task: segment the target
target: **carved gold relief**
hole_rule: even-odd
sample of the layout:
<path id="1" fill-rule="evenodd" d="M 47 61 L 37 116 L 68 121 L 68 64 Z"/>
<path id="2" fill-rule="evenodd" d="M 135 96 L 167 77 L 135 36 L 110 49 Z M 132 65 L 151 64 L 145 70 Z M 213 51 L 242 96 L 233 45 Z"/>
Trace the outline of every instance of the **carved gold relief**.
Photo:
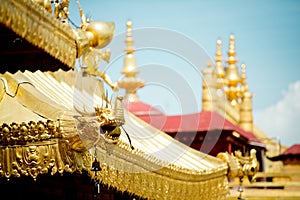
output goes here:
<path id="1" fill-rule="evenodd" d="M 71 172 L 90 169 L 91 161 L 90 155 L 86 150 L 79 152 L 75 151 L 70 144 L 68 138 L 63 138 L 60 131 L 59 123 L 49 120 L 45 122 L 40 121 L 36 122 L 30 121 L 28 124 L 24 122 L 20 124 L 15 123 L 7 124 L 1 124 L 0 129 L 0 177 L 4 177 L 8 179 L 11 177 L 30 176 L 35 179 L 36 179 L 38 175 L 50 173 L 52 175 L 56 173 L 63 173 L 64 171 Z"/>
<path id="2" fill-rule="evenodd" d="M 10 147 L 12 146 L 0 146 L 0 177 L 5 177 L 8 179 L 11 177 L 30 176 L 36 179 L 39 174 L 46 174 L 50 169 L 52 174 L 56 173 L 59 170 L 64 168 L 63 163 L 57 162 L 60 158 L 58 157 L 60 156 L 57 152 L 58 148 L 58 144 L 57 139 L 53 140 L 45 141 L 35 144 Z"/>
<path id="3" fill-rule="evenodd" d="M 49 120 L 45 121 L 47 122 L 38 121 L 37 123 L 32 121 L 28 123 L 23 122 L 22 124 L 12 123 L 9 125 L 5 123 L 0 126 L 0 142 L 2 146 L 9 145 L 24 145 L 28 143 L 29 142 L 34 142 L 51 139 L 54 138 L 60 138 L 61 136 L 59 128 L 59 124 L 60 123 Z"/>
<path id="4" fill-rule="evenodd" d="M 65 64 L 72 68 L 73 68 L 76 60 L 76 56 L 77 52 L 75 41 L 76 37 L 72 30 L 69 26 L 65 26 L 61 21 L 56 19 L 45 9 L 41 9 L 39 3 L 43 4 L 45 3 L 39 0 L 37 3 L 33 3 L 32 0 L 21 0 L 17 1 L 7 0 L 1 0 L 0 3 L 1 4 L 0 11 L 0 23 L 9 28 L 32 44 L 42 49 Z M 49 4 L 47 3 L 43 6 L 49 7 Z"/>

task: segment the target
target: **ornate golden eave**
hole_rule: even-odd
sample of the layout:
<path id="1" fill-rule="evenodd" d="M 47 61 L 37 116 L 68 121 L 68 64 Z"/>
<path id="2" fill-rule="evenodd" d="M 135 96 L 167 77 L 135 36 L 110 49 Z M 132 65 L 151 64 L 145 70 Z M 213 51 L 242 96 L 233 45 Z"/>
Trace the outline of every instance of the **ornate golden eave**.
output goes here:
<path id="1" fill-rule="evenodd" d="M 59 20 L 54 17 L 42 7 L 31 0 L 21 0 L 17 1 L 9 0 L 0 0 L 1 7 L 0 8 L 0 24 L 5 28 L 11 31 L 37 48 L 36 49 L 30 48 L 30 52 L 42 52 L 44 51 L 51 56 L 55 60 L 59 60 L 53 65 L 60 65 L 61 69 L 73 68 L 75 63 L 77 54 L 76 37 L 73 31 L 69 25 L 64 24 Z M 35 66 L 37 71 L 42 66 Z M 8 67 L 7 71 L 8 71 L 12 71 Z M 44 69 L 45 69 L 50 66 L 45 66 Z M 0 71 L 6 71 L 2 69 Z"/>
<path id="2" fill-rule="evenodd" d="M 14 123 L 9 124 L 3 123 L 0 127 L 0 177 L 4 177 L 8 180 L 12 178 L 19 178 L 23 176 L 31 176 L 34 180 L 40 175 L 49 173 L 53 175 L 57 173 L 69 172 L 72 173 L 76 171 L 88 170 L 91 165 L 91 155 L 87 152 L 72 151 L 71 147 L 67 139 L 62 137 L 59 121 L 54 121 L 48 120 L 46 121 L 39 121 L 37 122 L 31 121 L 27 123 L 24 122 L 20 124 Z M 84 158 L 87 162 L 81 162 Z"/>
<path id="3" fill-rule="evenodd" d="M 126 191 L 148 199 L 196 199 L 225 199 L 228 192 L 227 169 L 226 163 L 216 158 L 192 149 L 142 121 L 130 113 L 125 112 L 125 123 L 124 127 L 130 135 L 134 149 L 133 151 L 123 130 L 117 143 L 110 143 L 101 137 L 94 148 L 87 151 L 85 138 L 94 132 L 99 132 L 97 121 L 90 121 L 84 124 L 87 129 L 81 133 L 76 127 L 76 123 L 72 110 L 73 104 L 72 102 L 83 96 L 74 96 L 74 89 L 77 81 L 71 75 L 73 71 L 42 72 L 38 71 L 33 73 L 27 71 L 23 73 L 7 74 L 1 77 L 7 81 L 7 85 L 14 84 L 25 80 L 33 84 L 23 84 L 14 98 L 5 93 L 3 99 L 8 98 L 22 105 L 27 104 L 28 112 L 43 113 L 44 122 L 50 116 L 55 117 L 52 113 L 53 108 L 59 108 L 63 111 L 52 120 L 58 120 L 60 137 L 43 141 L 42 145 L 35 148 L 31 147 L 42 143 L 35 142 L 28 145 L 16 146 L 1 145 L 2 155 L 0 163 L 6 162 L 6 151 L 14 158 L 9 160 L 10 169 L 9 174 L 14 177 L 13 168 L 13 162 L 18 162 L 16 155 L 22 154 L 22 160 L 27 159 L 25 154 L 33 148 L 31 152 L 39 151 L 42 159 L 46 152 L 51 152 L 53 160 L 40 168 L 45 169 L 38 173 L 57 173 L 87 170 L 93 179 L 97 179 L 102 183 L 121 191 Z M 90 167 L 94 156 L 89 153 L 95 151 L 102 168 L 96 176 Z M 31 94 L 38 93 L 42 95 L 35 95 L 35 100 L 31 102 L 19 97 L 27 93 Z M 46 100 L 42 96 L 48 97 L 47 103 L 52 104 L 46 107 L 35 106 Z M 81 100 L 86 103 L 89 97 L 85 94 Z M 30 121 L 25 118 L 32 115 L 24 115 L 22 121 Z M 27 173 L 19 173 L 21 177 L 31 174 Z M 29 86 L 31 90 L 23 90 Z M 1 127 L 5 122 L 1 120 Z M 3 170 L 4 177 L 8 178 Z M 72 80 L 66 80 L 69 76 Z M 30 153 L 34 156 L 38 153 Z M 26 170 L 31 171 L 29 166 Z M 6 102 L 1 101 L 0 105 Z"/>

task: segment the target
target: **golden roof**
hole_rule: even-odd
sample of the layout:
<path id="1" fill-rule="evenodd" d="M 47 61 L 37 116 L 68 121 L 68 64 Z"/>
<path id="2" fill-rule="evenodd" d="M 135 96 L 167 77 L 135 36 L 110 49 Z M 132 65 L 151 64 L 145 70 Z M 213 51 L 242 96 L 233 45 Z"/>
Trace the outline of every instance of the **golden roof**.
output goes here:
<path id="1" fill-rule="evenodd" d="M 8 71 L 13 71 L 12 68 L 27 69 L 37 70 L 38 68 L 46 70 L 56 70 L 60 68 L 66 70 L 74 67 L 77 55 L 77 51 L 76 42 L 77 38 L 70 26 L 65 25 L 59 20 L 55 18 L 46 10 L 36 3 L 31 0 L 22 0 L 18 1 L 6 0 L 1 0 L 0 17 L 0 25 L 2 31 L 1 40 L 1 45 L 5 44 L 6 51 L 1 52 L 2 65 L 0 70 L 3 72 Z M 3 61 L 7 61 L 5 66 Z M 34 62 L 30 62 L 30 60 L 34 60 Z"/>
<path id="2" fill-rule="evenodd" d="M 144 198 L 163 199 L 206 199 L 225 198 L 228 191 L 227 172 L 227 165 L 219 159 L 197 151 L 175 140 L 171 137 L 140 120 L 131 113 L 125 112 L 125 123 L 124 127 L 130 136 L 133 145 L 136 149 L 131 149 L 126 136 L 123 130 L 117 144 L 109 143 L 100 138 L 96 145 L 96 155 L 101 164 L 102 171 L 99 172 L 97 177 L 90 170 L 93 154 L 89 154 L 92 150 L 85 141 L 85 134 L 99 133 L 99 127 L 96 121 L 87 121 L 85 131 L 76 129 L 76 120 L 73 109 L 74 105 L 83 105 L 87 111 L 94 106 L 87 103 L 94 99 L 102 101 L 100 96 L 91 96 L 96 82 L 101 83 L 95 79 L 89 78 L 90 86 L 85 87 L 85 91 L 78 89 L 78 78 L 75 71 L 71 70 L 66 72 L 60 70 L 56 72 L 44 72 L 38 71 L 34 73 L 27 71 L 13 74 L 7 73 L 1 75 L 0 105 L 1 109 L 0 121 L 2 133 L 7 126 L 11 135 L 15 122 L 16 132 L 21 134 L 24 127 L 30 127 L 29 121 L 33 121 L 44 127 L 39 133 L 38 139 L 26 140 L 22 146 L 13 143 L 1 144 L 0 161 L 0 176 L 8 178 L 18 176 L 26 176 L 30 175 L 34 177 L 52 170 L 52 174 L 58 173 L 86 170 L 90 172 L 92 178 L 97 178 L 104 184 L 114 187 L 121 191 L 128 191 Z M 40 161 L 40 159 L 46 160 L 46 151 L 49 161 L 42 164 L 37 164 L 41 169 L 32 172 L 30 168 L 31 162 L 26 163 L 31 156 Z M 34 130 L 40 130 L 39 126 L 35 126 Z M 55 130 L 52 136 L 50 129 Z M 47 126 L 47 120 L 51 124 Z M 76 96 L 73 91 L 77 91 Z M 22 115 L 17 114 L 22 111 Z M 41 135 L 46 135 L 44 139 Z"/>
<path id="3" fill-rule="evenodd" d="M 91 22 L 85 17 L 83 12 L 80 7 L 81 25 L 79 28 L 72 28 L 68 21 L 68 16 L 69 12 L 68 7 L 70 2 L 68 0 L 58 1 L 22 0 L 18 1 L 8 0 L 1 0 L 0 17 L 0 29 L 1 33 L 0 42 L 1 46 L 0 53 L 1 64 L 0 73 L 9 72 L 14 73 L 19 70 L 23 71 L 28 70 L 33 72 L 37 70 L 48 71 L 54 71 L 61 69 L 66 70 L 73 69 L 77 58 L 79 58 L 95 48 L 102 48 L 108 45 L 114 35 L 115 26 L 113 22 Z M 54 4 L 54 8 L 52 13 L 52 4 Z"/>

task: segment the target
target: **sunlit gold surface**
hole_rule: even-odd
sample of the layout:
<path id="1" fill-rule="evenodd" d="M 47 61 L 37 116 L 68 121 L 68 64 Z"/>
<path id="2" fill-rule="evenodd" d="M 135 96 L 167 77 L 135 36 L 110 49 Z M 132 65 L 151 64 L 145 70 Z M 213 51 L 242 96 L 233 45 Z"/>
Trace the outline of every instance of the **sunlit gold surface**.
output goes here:
<path id="1" fill-rule="evenodd" d="M 115 25 L 113 22 L 92 22 L 87 26 L 86 30 L 86 34 L 89 40 L 90 45 L 91 47 L 95 47 L 102 48 L 108 45 L 111 41 L 114 35 Z"/>
<path id="2" fill-rule="evenodd" d="M 211 111 L 216 110 L 216 101 L 217 93 L 216 95 L 217 89 L 217 78 L 214 70 L 212 67 L 212 63 L 210 62 L 207 63 L 207 68 L 202 70 L 203 77 L 202 82 L 202 110 L 205 111 Z"/>
<path id="3" fill-rule="evenodd" d="M 118 117 L 123 113 L 114 114 L 121 124 L 125 121 L 124 127 L 130 135 L 135 150 L 132 150 L 127 138 L 122 130 L 117 142 L 110 142 L 103 137 L 99 137 L 99 121 L 98 116 L 85 118 L 88 123 L 82 123 L 84 129 L 77 129 L 73 110 L 74 102 L 80 101 L 87 102 L 90 97 L 85 92 L 85 95 L 73 95 L 73 91 L 76 81 L 74 71 L 64 72 L 65 71 L 43 73 L 38 71 L 34 73 L 28 72 L 2 75 L 7 82 L 10 92 L 14 90 L 14 84 L 25 80 L 30 82 L 34 85 L 22 85 L 14 98 L 10 97 L 5 93 L 3 99 L 10 98 L 10 101 L 15 101 L 27 107 L 27 113 L 22 116 L 22 121 L 31 121 L 26 117 L 32 117 L 32 112 L 42 115 L 45 119 L 54 118 L 59 120 L 59 129 L 62 137 L 32 143 L 28 146 L 22 146 L 23 159 L 32 158 L 43 159 L 47 161 L 41 168 L 45 169 L 42 173 L 32 172 L 33 177 L 46 173 L 46 169 L 54 173 L 63 173 L 63 170 L 73 172 L 85 169 L 90 172 L 91 178 L 98 178 L 104 184 L 115 188 L 120 191 L 126 191 L 145 198 L 166 199 L 224 199 L 228 193 L 227 165 L 219 159 L 202 153 L 186 146 L 160 131 L 150 126 L 130 113 L 124 112 L 124 119 Z M 95 140 L 86 140 L 94 137 L 98 138 L 96 145 L 96 152 L 102 168 L 97 177 L 91 171 L 92 155 L 86 150 L 95 146 Z M 14 158 L 21 153 L 15 148 L 2 153 L 7 164 L 1 162 L 1 166 L 13 166 Z M 45 153 L 51 151 L 51 159 L 48 163 Z M 94 105 L 85 105 L 87 110 L 94 109 Z M 10 167 L 9 173 L 13 174 L 14 167 Z M 1 100 L 0 105 L 8 103 Z M 43 102 L 47 102 L 47 106 L 42 106 Z M 0 118 L 3 126 L 3 114 Z M 21 177 L 27 174 L 18 173 Z M 99 101 L 99 105 L 106 106 Z M 7 117 L 13 118 L 14 114 Z M 12 159 L 6 160 L 7 156 Z M 101 96 L 95 99 L 102 99 Z"/>
<path id="4" fill-rule="evenodd" d="M 235 151 L 234 154 L 230 154 L 227 152 L 222 152 L 217 155 L 217 157 L 221 159 L 227 163 L 229 171 L 228 176 L 229 179 L 232 179 L 236 177 L 240 178 L 241 181 L 243 181 L 243 178 L 248 178 L 250 182 L 252 182 L 255 175 L 258 171 L 259 169 L 259 164 L 256 157 L 256 151 L 255 149 L 251 149 L 250 154 L 250 156 L 242 156 L 241 152 L 239 151 Z"/>
<path id="5" fill-rule="evenodd" d="M 31 1 L 40 5 L 40 6 L 50 13 L 52 13 L 52 5 L 51 0 L 33 0 Z"/>
<path id="6" fill-rule="evenodd" d="M 148 199 L 224 199 L 228 193 L 227 171 L 228 163 L 189 148 L 150 126 L 129 113 L 124 113 L 124 118 L 118 118 L 118 114 L 112 112 L 111 108 L 95 107 L 95 118 L 86 118 L 85 128 L 79 131 L 76 126 L 73 110 L 74 100 L 86 102 L 89 96 L 85 93 L 80 100 L 72 93 L 75 86 L 74 78 L 70 72 L 67 76 L 63 71 L 55 73 L 43 73 L 39 71 L 35 73 L 28 72 L 12 74 L 6 73 L 1 75 L 0 90 L 0 104 L 1 108 L 0 167 L 0 176 L 4 178 L 30 176 L 35 179 L 40 175 L 51 172 L 51 174 L 86 170 L 90 172 L 91 178 L 97 179 L 104 184 Z M 113 22 L 89 22 L 81 12 L 82 23 L 79 30 L 74 30 L 67 24 L 69 1 L 56 1 L 53 14 L 48 1 L 39 1 L 35 4 L 28 0 L 15 1 L 1 0 L 0 17 L 0 22 L 30 42 L 72 68 L 77 58 L 81 58 L 97 48 L 102 48 L 108 45 L 113 36 L 114 26 Z M 228 56 L 226 73 L 222 70 L 221 43 L 217 41 L 216 68 L 204 73 L 208 81 L 203 84 L 203 110 L 212 110 L 218 102 L 214 92 L 218 85 L 227 86 L 227 95 L 231 105 L 225 112 L 231 119 L 247 130 L 252 123 L 252 103 L 245 80 L 245 72 L 242 67 L 242 76 L 239 77 L 235 56 L 234 37 L 231 35 Z M 138 73 L 134 54 L 132 31 L 132 25 L 130 20 L 127 24 L 126 44 L 123 74 L 126 78 L 120 81 L 119 86 L 126 89 L 126 94 L 136 97 L 136 89 L 144 86 L 144 82 L 135 77 Z M 241 174 L 251 176 L 251 165 L 255 164 L 255 159 L 251 157 L 245 159 L 236 154 L 236 169 L 231 161 L 229 166 L 232 173 Z M 98 157 L 101 162 L 102 171 L 95 177 L 91 170 L 92 157 L 88 150 L 95 144 Z M 94 69 L 98 67 L 94 65 L 85 72 L 100 77 L 114 89 L 118 86 L 113 84 L 106 74 Z M 120 121 L 131 135 L 135 149 L 132 150 L 124 133 L 117 125 Z M 117 128 L 112 131 L 107 130 L 104 137 L 99 137 L 99 129 L 107 125 Z M 99 56 L 102 60 L 109 61 L 109 51 L 100 51 Z M 17 92 L 16 85 L 23 81 L 27 81 L 32 84 L 22 85 Z M 215 83 L 215 77 L 223 78 L 227 79 Z M 234 108 L 232 102 L 239 105 L 240 111 Z M 87 141 L 91 136 L 100 139 Z M 239 83 L 243 87 L 236 87 Z M 8 95 L 15 92 L 15 96 Z M 94 105 L 86 105 L 94 108 Z"/>
<path id="7" fill-rule="evenodd" d="M 225 76 L 225 72 L 222 62 L 222 51 L 221 47 L 222 43 L 221 40 L 217 40 L 217 47 L 215 61 L 216 63 L 215 64 L 216 74 L 218 78 L 218 79 L 222 80 L 217 82 L 220 82 L 220 84 L 223 84 L 223 79 Z"/>
<path id="8" fill-rule="evenodd" d="M 242 199 L 243 195 L 243 182 L 247 182 L 251 183 L 255 181 L 255 177 L 259 169 L 259 163 L 256 157 L 256 150 L 251 148 L 250 152 L 250 156 L 243 156 L 241 152 L 242 151 L 235 151 L 234 154 L 230 154 L 227 152 L 222 152 L 217 155 L 218 158 L 220 158 L 227 163 L 229 171 L 228 172 L 228 177 L 231 181 L 235 179 L 237 177 L 239 181 L 238 186 L 239 184 L 239 190 L 238 199 Z"/>
<path id="9" fill-rule="evenodd" d="M 44 9 L 41 9 L 40 5 L 31 1 L 33 0 L 22 0 L 18 1 L 6 0 L 1 0 L 0 3 L 1 4 L 0 11 L 0 23 L 9 28 L 17 34 L 24 38 L 29 42 L 34 45 L 42 49 L 49 54 L 63 63 L 67 65 L 71 68 L 73 68 L 75 63 L 76 57 L 76 46 L 74 42 L 76 39 L 71 28 L 69 26 L 65 26 L 61 21 L 53 17 L 49 12 Z"/>
<path id="10" fill-rule="evenodd" d="M 107 85 L 111 87 L 112 90 L 116 92 L 119 88 L 117 83 L 112 81 L 109 75 L 107 74 L 99 68 L 99 65 L 102 60 L 109 62 L 110 56 L 110 51 L 108 50 L 104 51 L 100 49 L 93 48 L 89 48 L 89 49 L 82 57 L 82 61 L 83 63 L 81 67 L 83 72 L 88 74 L 89 75 L 101 78 Z"/>
<path id="11" fill-rule="evenodd" d="M 228 120 L 244 129 L 244 130 L 252 132 L 263 144 L 267 148 L 266 154 L 271 157 L 278 154 L 279 149 L 286 149 L 286 147 L 280 145 L 276 139 L 270 137 L 253 123 L 253 114 L 252 101 L 254 94 L 250 92 L 246 79 L 246 64 L 240 64 L 240 72 L 237 65 L 234 36 L 232 34 L 230 38 L 228 54 L 228 58 L 225 63 L 224 68 L 226 76 L 222 78 L 222 73 L 219 67 L 223 64 L 224 60 L 222 60 L 221 41 L 217 40 L 217 45 L 215 61 L 215 65 L 211 68 L 208 64 L 208 68 L 203 70 L 202 97 L 202 110 L 209 111 L 216 110 Z M 276 168 L 277 165 L 265 159 L 266 169 Z M 216 75 L 212 75 L 214 70 Z M 215 82 L 217 82 L 217 89 L 215 83 Z M 231 79 L 231 82 L 228 80 Z"/>
<path id="12" fill-rule="evenodd" d="M 279 144 L 274 138 L 270 138 L 269 136 L 253 123 L 253 114 L 252 101 L 254 94 L 250 92 L 246 79 L 246 64 L 241 64 L 240 68 L 241 72 L 238 71 L 237 63 L 234 40 L 234 36 L 231 34 L 228 53 L 227 66 L 225 64 L 224 67 L 225 71 L 233 74 L 233 76 L 226 76 L 222 79 L 222 73 L 219 72 L 219 67 L 223 62 L 221 55 L 221 43 L 218 39 L 217 44 L 216 57 L 215 59 L 216 63 L 212 68 L 208 65 L 207 69 L 204 69 L 205 73 L 203 73 L 202 94 L 202 110 L 209 111 L 216 110 L 228 120 L 244 129 L 244 130 L 252 132 L 263 144 L 267 148 L 266 155 L 271 157 L 278 155 L 279 149 L 283 150 L 287 148 Z M 267 159 L 265 159 L 265 170 L 273 170 L 279 167 L 276 163 L 271 162 Z M 233 80 L 240 80 L 239 82 L 235 81 L 232 81 L 230 86 L 228 78 L 233 77 Z M 234 66 L 230 69 L 232 70 L 227 71 L 230 65 Z M 212 75 L 215 69 L 216 76 Z M 215 82 L 217 82 L 217 87 L 216 89 Z"/>
<path id="13" fill-rule="evenodd" d="M 144 87 L 144 81 L 136 77 L 136 75 L 140 72 L 137 68 L 136 59 L 133 53 L 134 53 L 135 50 L 133 46 L 134 40 L 133 41 L 132 30 L 132 22 L 128 21 L 126 25 L 127 25 L 127 29 L 125 42 L 126 46 L 125 51 L 127 54 L 125 55 L 122 72 L 120 72 L 126 76 L 118 80 L 118 85 L 120 88 L 124 88 L 126 91 L 125 101 L 138 101 L 139 99 L 136 93 L 138 89 Z"/>
<path id="14" fill-rule="evenodd" d="M 226 68 L 226 73 L 225 77 L 227 85 L 226 89 L 225 91 L 227 95 L 229 100 L 232 104 L 232 105 L 236 105 L 238 104 L 239 94 L 239 90 L 238 85 L 241 81 L 241 79 L 238 68 L 236 65 L 237 61 L 238 61 L 235 57 L 236 53 L 235 48 L 235 44 L 234 35 L 230 35 L 229 49 L 228 52 L 228 59 L 225 61 L 229 64 L 228 65 Z"/>
<path id="15" fill-rule="evenodd" d="M 67 19 L 69 14 L 69 0 L 58 1 L 53 2 L 54 6 L 53 16 L 52 14 L 51 1 L 29 0 L 22 0 L 18 1 L 6 0 L 1 0 L 0 17 L 0 23 L 12 30 L 30 43 L 40 48 L 71 68 L 74 68 L 76 59 L 88 51 L 89 47 L 93 47 L 102 48 L 108 45 L 113 38 L 115 26 L 113 22 L 93 22 L 89 23 L 85 22 L 86 27 L 79 30 L 72 29 Z"/>
<path id="16" fill-rule="evenodd" d="M 69 6 L 70 0 L 57 0 L 53 2 L 54 4 L 54 16 L 58 19 L 62 21 L 63 23 L 67 23 L 68 25 L 69 8 Z"/>
<path id="17" fill-rule="evenodd" d="M 239 123 L 240 127 L 247 131 L 253 132 L 253 119 L 252 100 L 253 94 L 250 93 L 248 87 L 248 85 L 246 81 L 246 68 L 245 64 L 242 64 L 241 67 L 242 72 L 241 79 L 242 77 L 241 85 L 242 83 L 241 89 L 243 96 L 242 94 L 242 98 L 240 110 L 240 121 Z"/>
<path id="18" fill-rule="evenodd" d="M 7 124 L 2 124 L 0 127 L 0 176 L 9 179 L 13 177 L 30 176 L 35 179 L 40 175 L 49 173 L 53 174 L 67 172 L 73 172 L 76 170 L 80 171 L 90 166 L 89 154 L 84 153 L 78 153 L 78 158 L 75 157 L 75 152 L 72 153 L 72 150 L 69 145 L 67 140 L 63 139 L 59 123 L 49 120 L 45 122 L 41 121 L 36 122 L 32 121 L 26 123 L 24 122 L 20 124 L 15 123 Z M 87 158 L 86 162 L 79 166 L 77 166 L 76 160 L 82 156 Z"/>
<path id="19" fill-rule="evenodd" d="M 7 124 L 4 123 L 0 128 L 0 140 L 1 144 L 5 146 L 12 145 L 25 145 L 29 142 L 35 142 L 42 141 L 50 139 L 62 137 L 61 136 L 58 122 L 54 122 L 49 120 L 45 122 L 41 121 L 36 122 L 32 121 L 28 123 L 22 122 L 24 123 L 19 124 L 15 123 Z"/>
<path id="20" fill-rule="evenodd" d="M 95 107 L 95 109 L 97 117 L 102 134 L 104 134 L 106 141 L 108 141 L 112 143 L 117 143 L 120 136 L 121 132 L 120 126 L 124 124 L 125 122 L 123 114 L 119 113 L 124 113 L 122 105 L 123 96 L 118 96 L 115 101 L 114 107 L 113 108 L 113 103 L 111 101 L 107 100 L 109 98 L 102 99 L 106 102 L 100 107 Z"/>
<path id="21" fill-rule="evenodd" d="M 237 64 L 234 40 L 234 36 L 231 34 L 228 53 L 227 66 L 223 66 L 226 72 L 225 78 L 221 78 L 223 73 L 216 74 L 219 70 L 218 67 L 222 64 L 221 49 L 221 43 L 218 39 L 217 43 L 216 62 L 211 70 L 209 66 L 203 70 L 207 72 L 203 73 L 202 96 L 202 110 L 210 111 L 215 110 L 222 114 L 228 120 L 244 129 L 244 130 L 252 132 L 259 139 L 261 139 L 262 145 L 267 148 L 266 154 L 269 156 L 278 154 L 278 142 L 270 137 L 256 126 L 253 122 L 253 114 L 252 101 L 254 94 L 250 92 L 246 79 L 246 65 L 241 63 L 240 69 L 240 73 Z M 276 164 L 271 164 L 266 158 L 265 163 L 267 169 L 272 165 L 272 167 L 276 168 Z M 215 69 L 216 76 L 212 75 Z M 286 148 L 280 145 L 281 150 Z M 215 86 L 214 82 L 217 82 L 217 87 Z"/>

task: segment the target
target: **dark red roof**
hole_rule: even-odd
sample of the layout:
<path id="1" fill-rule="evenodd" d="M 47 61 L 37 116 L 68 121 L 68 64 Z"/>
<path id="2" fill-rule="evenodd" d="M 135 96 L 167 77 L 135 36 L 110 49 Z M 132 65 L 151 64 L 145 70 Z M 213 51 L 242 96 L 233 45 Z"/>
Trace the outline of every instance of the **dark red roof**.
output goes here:
<path id="1" fill-rule="evenodd" d="M 251 132 L 246 131 L 231 122 L 216 112 L 212 112 L 204 111 L 197 113 L 181 115 L 169 116 L 165 115 L 157 109 L 149 105 L 142 102 L 132 102 L 124 104 L 124 107 L 129 111 L 137 116 L 146 122 L 158 129 L 168 133 L 187 132 L 191 132 L 195 131 L 197 132 L 213 130 L 229 130 L 236 131 L 244 137 L 252 141 L 256 142 L 260 142 L 255 135 Z"/>
<path id="2" fill-rule="evenodd" d="M 295 144 L 293 145 L 284 151 L 284 152 L 277 156 L 271 157 L 268 158 L 273 161 L 278 161 L 280 160 L 285 162 L 288 163 L 290 162 L 290 159 L 299 159 L 300 151 L 300 144 Z"/>
<path id="3" fill-rule="evenodd" d="M 136 102 L 128 102 L 124 101 L 123 106 L 130 112 L 136 115 L 137 116 L 147 116 L 152 115 L 150 116 L 157 115 L 164 115 L 164 113 L 158 109 L 146 103 L 138 101 Z"/>
<path id="4" fill-rule="evenodd" d="M 230 130 L 235 131 L 247 138 L 253 141 L 259 142 L 255 135 L 251 132 L 246 131 L 240 128 L 239 126 L 235 125 L 216 112 L 212 112 L 202 111 L 202 112 L 190 114 L 183 115 L 169 116 L 158 116 L 142 117 L 140 118 L 157 128 L 165 132 L 171 133 L 172 132 L 190 132 L 195 131 L 197 132 L 213 130 Z"/>
<path id="5" fill-rule="evenodd" d="M 287 149 L 281 154 L 283 155 L 300 155 L 300 144 L 295 144 L 293 145 Z"/>

